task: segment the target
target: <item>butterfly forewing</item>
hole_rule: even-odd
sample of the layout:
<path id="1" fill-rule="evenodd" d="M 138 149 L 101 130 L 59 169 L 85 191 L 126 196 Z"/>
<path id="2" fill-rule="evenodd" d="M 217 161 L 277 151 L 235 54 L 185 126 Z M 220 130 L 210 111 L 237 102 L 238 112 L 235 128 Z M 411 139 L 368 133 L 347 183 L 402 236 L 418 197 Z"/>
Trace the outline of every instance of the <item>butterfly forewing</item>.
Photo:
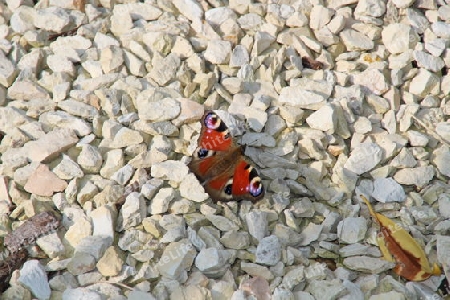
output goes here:
<path id="1" fill-rule="evenodd" d="M 202 119 L 202 129 L 199 140 L 199 147 L 203 149 L 211 150 L 216 151 L 226 151 L 230 149 L 233 144 L 233 141 L 229 133 L 228 127 L 225 124 L 214 112 L 206 112 Z"/>

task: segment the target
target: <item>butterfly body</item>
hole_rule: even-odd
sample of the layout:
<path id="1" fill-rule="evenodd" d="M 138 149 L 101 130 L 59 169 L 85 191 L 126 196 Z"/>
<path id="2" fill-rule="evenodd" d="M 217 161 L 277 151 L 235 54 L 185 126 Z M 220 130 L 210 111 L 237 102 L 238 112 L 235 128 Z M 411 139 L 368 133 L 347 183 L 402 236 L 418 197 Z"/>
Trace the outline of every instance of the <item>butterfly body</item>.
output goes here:
<path id="1" fill-rule="evenodd" d="M 198 148 L 194 152 L 192 161 L 188 166 L 202 184 L 207 192 L 214 201 L 249 200 L 255 202 L 261 199 L 264 195 L 264 189 L 261 180 L 256 170 L 244 159 L 242 147 L 235 144 L 229 133 L 228 128 L 218 116 L 213 111 L 207 111 L 201 119 L 202 127 L 198 144 Z"/>

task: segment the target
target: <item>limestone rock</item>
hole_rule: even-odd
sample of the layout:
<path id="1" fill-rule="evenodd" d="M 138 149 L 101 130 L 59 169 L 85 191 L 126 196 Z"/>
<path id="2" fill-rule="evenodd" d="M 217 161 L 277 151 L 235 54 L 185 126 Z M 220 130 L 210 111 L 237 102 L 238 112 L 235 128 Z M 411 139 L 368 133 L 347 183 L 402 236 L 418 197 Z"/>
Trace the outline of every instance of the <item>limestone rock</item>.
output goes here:
<path id="1" fill-rule="evenodd" d="M 114 276 L 118 275 L 121 270 L 123 266 L 123 261 L 120 256 L 117 249 L 113 246 L 110 246 L 99 260 L 97 264 L 97 268 L 100 273 L 104 276 Z"/>
<path id="2" fill-rule="evenodd" d="M 264 265 L 273 266 L 278 263 L 281 257 L 281 245 L 278 238 L 273 235 L 260 239 L 256 252 L 256 263 L 262 264 Z"/>
<path id="3" fill-rule="evenodd" d="M 377 178 L 374 182 L 374 190 L 372 196 L 377 200 L 383 203 L 392 202 L 402 202 L 405 200 L 406 196 L 405 192 L 401 185 L 398 184 L 394 179 L 390 178 Z"/>
<path id="4" fill-rule="evenodd" d="M 20 271 L 19 282 L 29 289 L 37 299 L 50 299 L 51 292 L 48 281 L 47 274 L 45 271 L 44 267 L 40 264 L 38 260 L 30 260 L 25 262 Z"/>
<path id="5" fill-rule="evenodd" d="M 377 165 L 381 161 L 382 155 L 382 151 L 380 147 L 376 144 L 372 143 L 368 143 L 366 144 L 362 144 L 354 149 L 353 150 L 349 158 L 344 165 L 344 169 L 345 168 L 359 175 L 365 172 L 369 171 Z"/>
<path id="6" fill-rule="evenodd" d="M 350 244 L 362 241 L 366 233 L 367 229 L 367 222 L 365 218 L 359 217 L 348 217 L 339 222 L 337 229 L 339 238 L 341 242 L 344 242 Z"/>
<path id="7" fill-rule="evenodd" d="M 418 36 L 412 29 L 409 25 L 405 24 L 397 23 L 393 23 L 395 24 L 390 24 L 383 29 L 382 34 L 382 40 L 388 51 L 393 54 L 402 53 L 414 48 L 418 40 Z"/>
<path id="8" fill-rule="evenodd" d="M 67 183 L 63 180 L 50 171 L 47 165 L 40 164 L 31 175 L 28 179 L 24 187 L 26 191 L 37 195 L 44 196 L 52 196 L 56 192 L 61 192 L 67 187 Z"/>
<path id="9" fill-rule="evenodd" d="M 82 146 L 82 149 L 77 159 L 77 162 L 85 172 L 90 173 L 94 173 L 99 171 L 102 165 L 103 160 L 101 155 L 97 148 L 88 144 Z"/>
<path id="10" fill-rule="evenodd" d="M 176 280 L 180 282 L 185 282 L 188 276 L 187 274 L 187 270 L 190 269 L 192 264 L 193 264 L 196 252 L 192 245 L 186 242 L 171 242 L 165 249 L 157 266 L 160 274 L 166 278 Z"/>
<path id="11" fill-rule="evenodd" d="M 78 139 L 73 130 L 69 129 L 55 129 L 49 132 L 44 136 L 35 141 L 31 141 L 25 144 L 24 147 L 26 149 L 28 158 L 32 161 L 44 162 L 53 158 L 65 151 L 74 145 L 78 140 Z"/>

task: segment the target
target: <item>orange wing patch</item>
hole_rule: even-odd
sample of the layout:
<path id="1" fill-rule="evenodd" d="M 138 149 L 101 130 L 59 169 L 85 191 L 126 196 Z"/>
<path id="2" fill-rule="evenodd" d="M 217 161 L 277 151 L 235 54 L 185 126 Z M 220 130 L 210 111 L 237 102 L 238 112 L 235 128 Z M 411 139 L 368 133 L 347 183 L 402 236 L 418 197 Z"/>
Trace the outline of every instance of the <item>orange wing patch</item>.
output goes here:
<path id="1" fill-rule="evenodd" d="M 421 281 L 426 279 L 433 275 L 440 275 L 441 271 L 438 265 L 435 264 L 431 267 L 424 251 L 414 238 L 405 230 L 399 225 L 383 215 L 375 212 L 367 199 L 363 195 L 359 195 L 368 207 L 370 213 L 374 219 L 380 226 L 380 231 L 377 235 L 377 242 L 383 255 L 386 260 L 393 262 L 397 264 L 394 270 L 395 273 L 411 281 Z"/>

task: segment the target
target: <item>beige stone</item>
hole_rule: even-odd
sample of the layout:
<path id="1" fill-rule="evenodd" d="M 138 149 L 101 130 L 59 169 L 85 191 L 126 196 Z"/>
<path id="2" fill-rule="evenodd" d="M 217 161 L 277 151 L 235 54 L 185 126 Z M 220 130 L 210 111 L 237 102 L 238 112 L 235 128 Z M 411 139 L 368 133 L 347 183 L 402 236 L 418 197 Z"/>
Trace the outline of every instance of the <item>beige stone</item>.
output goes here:
<path id="1" fill-rule="evenodd" d="M 116 247 L 112 246 L 108 248 L 104 254 L 99 260 L 97 264 L 97 268 L 100 273 L 104 276 L 113 276 L 118 275 L 122 268 L 123 262 L 123 261 L 118 252 L 115 248 Z"/>
<path id="2" fill-rule="evenodd" d="M 50 171 L 47 165 L 40 164 L 34 172 L 32 173 L 24 187 L 27 192 L 41 196 L 52 196 L 54 192 L 61 192 L 67 187 L 67 183 L 63 180 Z"/>

